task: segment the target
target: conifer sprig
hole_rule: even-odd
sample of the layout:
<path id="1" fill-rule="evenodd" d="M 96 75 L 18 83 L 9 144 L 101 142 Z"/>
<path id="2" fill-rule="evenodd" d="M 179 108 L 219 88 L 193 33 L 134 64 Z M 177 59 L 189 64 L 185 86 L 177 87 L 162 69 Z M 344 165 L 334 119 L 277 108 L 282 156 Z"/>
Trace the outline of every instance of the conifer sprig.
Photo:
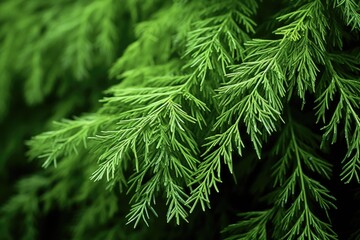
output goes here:
<path id="1" fill-rule="evenodd" d="M 360 106 L 359 104 L 360 98 L 360 86 L 359 79 L 350 75 L 344 74 L 339 70 L 334 68 L 334 64 L 329 60 L 327 63 L 327 70 L 324 75 L 323 79 L 328 84 L 321 95 L 317 99 L 317 110 L 318 122 L 320 119 L 325 123 L 325 115 L 334 100 L 335 92 L 340 96 L 337 103 L 336 102 L 335 110 L 332 114 L 330 119 L 327 124 L 323 127 L 324 133 L 323 135 L 324 141 L 329 140 L 333 145 L 337 140 L 339 134 L 343 135 L 345 139 L 348 148 L 345 156 L 343 160 L 343 170 L 341 174 L 342 180 L 348 183 L 354 179 L 358 182 L 360 182 L 360 118 L 358 114 Z M 344 125 L 343 132 L 340 129 L 339 125 L 342 121 Z M 356 65 L 351 68 L 359 72 L 359 70 Z"/>
<path id="2" fill-rule="evenodd" d="M 250 212 L 239 214 L 239 216 L 241 219 L 238 223 L 232 224 L 225 228 L 223 232 L 227 235 L 230 235 L 224 240 L 259 240 L 257 239 L 267 240 L 268 238 L 267 224 L 271 217 L 272 211 L 270 210 L 266 210 L 264 211 Z"/>
<path id="3" fill-rule="evenodd" d="M 203 83 L 209 75 L 209 73 L 216 74 L 220 77 L 225 75 L 227 71 L 227 67 L 235 61 L 243 58 L 243 52 L 244 50 L 243 43 L 250 40 L 249 34 L 254 32 L 255 22 L 249 17 L 255 13 L 257 6 L 256 1 L 241 1 L 227 0 L 224 2 L 214 2 L 210 5 L 206 6 L 199 14 L 199 20 L 192 25 L 193 30 L 188 34 L 187 45 L 187 50 L 185 54 L 191 57 L 186 67 L 195 68 L 194 75 Z"/>
<path id="4" fill-rule="evenodd" d="M 274 148 L 274 157 L 280 157 L 273 169 L 275 192 L 271 195 L 273 207 L 265 211 L 253 212 L 241 214 L 242 220 L 230 226 L 224 230 L 229 233 L 234 232 L 230 235 L 229 239 L 262 239 L 266 239 L 273 234 L 273 239 L 337 239 L 337 236 L 332 229 L 328 219 L 330 210 L 336 208 L 334 204 L 335 199 L 324 185 L 319 181 L 312 177 L 312 173 L 318 174 L 324 179 L 330 179 L 331 175 L 331 165 L 316 154 L 312 147 L 319 144 L 319 137 L 306 127 L 298 123 L 289 115 Z"/>
<path id="5" fill-rule="evenodd" d="M 322 62 L 325 49 L 325 38 L 327 26 L 324 8 L 321 1 L 315 0 L 303 3 L 298 8 L 278 18 L 279 21 L 287 22 L 288 24 L 274 31 L 283 37 L 277 40 L 268 40 L 256 39 L 245 43 L 246 50 L 244 62 L 231 67 L 231 71 L 228 75 L 230 79 L 225 85 L 219 88 L 217 96 L 221 111 L 214 126 L 215 134 L 208 138 L 207 149 L 205 153 L 205 161 L 201 163 L 198 173 L 196 174 L 199 185 L 193 192 L 190 201 L 201 204 L 203 208 L 207 202 L 211 187 L 217 188 L 216 184 L 221 181 L 220 172 L 221 158 L 232 173 L 232 159 L 234 149 L 241 156 L 244 145 L 243 137 L 240 130 L 243 124 L 259 158 L 261 153 L 262 143 L 266 137 L 276 131 L 277 127 L 282 120 L 283 101 L 286 95 L 289 99 L 296 86 L 299 95 L 305 102 L 305 93 L 310 89 L 314 92 L 317 69 L 316 62 Z"/>
<path id="6" fill-rule="evenodd" d="M 148 211 L 152 209 L 153 202 L 159 190 L 164 188 L 168 201 L 168 222 L 174 217 L 178 224 L 181 217 L 185 219 L 187 215 L 184 206 L 187 196 L 178 182 L 183 185 L 189 182 L 191 178 L 191 173 L 198 161 L 195 156 L 198 152 L 197 142 L 190 133 L 189 124 L 195 124 L 202 121 L 203 117 L 199 119 L 184 111 L 179 102 L 186 99 L 189 105 L 205 110 L 205 104 L 185 90 L 186 81 L 184 85 L 155 88 L 139 88 L 133 89 L 129 88 L 114 90 L 114 96 L 107 99 L 107 102 L 122 104 L 129 104 L 132 108 L 119 114 L 117 127 L 110 131 L 104 131 L 95 138 L 100 146 L 108 146 L 107 151 L 102 153 L 99 159 L 100 168 L 93 174 L 92 179 L 99 180 L 106 174 L 108 180 L 112 178 L 119 178 L 114 174 L 129 163 L 135 166 L 135 172 L 129 180 L 131 187 L 134 191 L 132 200 L 133 204 L 129 216 L 129 222 L 134 222 L 136 227 L 140 219 L 146 220 L 148 216 Z M 150 177 L 148 181 L 143 180 Z"/>
<path id="7" fill-rule="evenodd" d="M 78 153 L 78 149 L 87 146 L 88 137 L 93 135 L 100 130 L 100 126 L 104 126 L 108 120 L 106 117 L 100 117 L 97 115 L 90 115 L 72 120 L 65 120 L 53 123 L 53 130 L 36 136 L 27 143 L 32 146 L 33 146 L 29 152 L 30 157 L 33 158 L 39 157 L 45 159 L 42 167 L 47 167 L 53 164 L 56 166 L 58 160 L 69 155 L 75 155 Z"/>
<path id="8" fill-rule="evenodd" d="M 274 167 L 275 184 L 279 186 L 278 194 L 276 197 L 274 208 L 285 208 L 285 215 L 274 219 L 274 225 L 279 224 L 279 227 L 283 233 L 282 239 L 336 239 L 337 237 L 333 231 L 330 224 L 322 220 L 318 213 L 318 209 L 314 208 L 315 201 L 324 212 L 328 218 L 328 211 L 335 207 L 334 203 L 335 199 L 330 193 L 329 190 L 318 181 L 312 178 L 308 171 L 312 171 L 329 180 L 331 172 L 331 165 L 327 162 L 316 155 L 312 149 L 313 144 L 317 142 L 318 137 L 305 127 L 297 123 L 290 117 L 289 117 L 277 144 L 276 153 L 281 154 L 281 158 Z"/>
<path id="9" fill-rule="evenodd" d="M 187 54 L 195 58 L 187 65 L 195 68 L 194 74 L 201 80 L 200 86 L 202 87 L 206 77 L 212 77 L 220 78 L 219 83 L 223 82 L 224 75 L 226 74 L 228 68 L 234 61 L 243 58 L 243 45 L 250 37 L 248 35 L 254 32 L 255 23 L 250 17 L 256 13 L 257 5 L 255 1 L 246 1 L 243 3 L 236 1 L 229 1 L 228 5 L 217 3 L 204 9 L 204 18 L 193 24 L 198 30 L 190 32 Z M 209 197 L 211 187 L 217 189 L 217 183 L 221 182 L 220 175 L 221 162 L 220 157 L 216 157 L 217 161 L 210 157 L 205 159 L 194 173 L 195 179 L 191 184 L 196 186 L 187 202 L 192 204 L 191 212 L 198 203 L 199 203 L 205 211 L 205 206 L 209 206 Z M 215 157 L 222 155 L 230 157 L 232 149 L 230 150 L 232 142 L 227 140 L 227 136 L 232 136 L 236 132 L 229 130 L 229 135 L 218 138 L 220 136 L 215 136 L 217 142 L 212 145 L 219 144 L 221 149 L 218 153 L 214 153 Z M 206 27 L 214 21 L 218 22 L 213 28 Z M 232 169 L 230 162 L 227 162 L 230 169 Z M 226 14 L 216 15 L 217 12 Z M 241 141 L 240 137 L 235 138 L 239 141 Z M 222 19 L 219 23 L 217 19 Z M 218 85 L 211 84 L 215 87 Z"/>
<path id="10" fill-rule="evenodd" d="M 336 0 L 334 3 L 336 7 L 340 8 L 347 25 L 351 26 L 352 30 L 360 30 L 360 15 L 359 11 L 360 7 L 359 4 L 352 0 Z"/>

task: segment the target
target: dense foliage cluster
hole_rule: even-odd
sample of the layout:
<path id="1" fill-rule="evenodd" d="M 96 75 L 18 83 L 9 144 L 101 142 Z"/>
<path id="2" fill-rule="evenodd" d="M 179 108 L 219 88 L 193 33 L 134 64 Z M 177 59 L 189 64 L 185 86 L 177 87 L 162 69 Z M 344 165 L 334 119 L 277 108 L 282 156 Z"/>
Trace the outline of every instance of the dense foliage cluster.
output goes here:
<path id="1" fill-rule="evenodd" d="M 0 117 L 5 138 L 1 142 L 4 152 L 0 158 L 1 188 L 9 188 L 1 195 L 0 236 L 4 239 L 215 239 L 219 238 L 252 240 L 263 239 L 360 239 L 358 205 L 346 198 L 355 198 L 360 192 L 360 5 L 356 0 L 309 0 L 287 1 L 233 0 L 177 0 L 171 1 L 149 0 L 60 0 L 0 0 Z M 22 163 L 26 168 L 16 186 L 10 187 L 12 171 L 17 171 Z M 24 157 L 15 153 L 26 138 L 28 158 L 35 161 L 25 164 Z M 343 220 L 352 222 L 345 227 L 340 224 Z M 35 167 L 40 158 L 43 169 Z M 351 209 L 352 216 L 348 215 L 344 205 Z"/>

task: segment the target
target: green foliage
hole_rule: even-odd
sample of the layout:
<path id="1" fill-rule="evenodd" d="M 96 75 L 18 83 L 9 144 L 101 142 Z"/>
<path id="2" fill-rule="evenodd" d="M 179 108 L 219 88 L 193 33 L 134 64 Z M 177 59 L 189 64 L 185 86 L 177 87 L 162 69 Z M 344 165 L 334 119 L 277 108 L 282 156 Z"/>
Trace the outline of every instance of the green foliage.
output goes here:
<path id="1" fill-rule="evenodd" d="M 119 36 L 123 27 L 117 16 L 122 14 L 123 11 L 114 0 L 98 1 L 77 1 L 73 2 L 65 1 L 28 1 L 17 0 L 13 1 L 4 1 L 0 3 L 1 15 L 0 19 L 1 25 L 0 35 L 1 53 L 0 61 L 1 77 L 1 99 L 0 112 L 5 112 L 10 101 L 8 91 L 9 93 L 13 86 L 18 85 L 24 88 L 24 98 L 29 105 L 38 104 L 43 101 L 45 97 L 51 94 L 62 94 L 63 88 L 73 80 L 86 80 L 96 67 L 108 67 L 113 62 L 117 48 L 115 43 L 119 41 Z M 63 84 L 60 88 L 56 89 L 59 84 Z M 25 81 L 20 81 L 19 77 Z"/>
<path id="2" fill-rule="evenodd" d="M 347 25 L 352 27 L 351 28 L 354 30 L 354 29 L 359 30 L 360 28 L 360 21 L 359 4 L 352 0 L 338 0 L 334 2 L 335 6 L 341 9 L 343 17 L 345 20 Z"/>
<path id="3" fill-rule="evenodd" d="M 223 230 L 226 234 L 231 235 L 225 239 L 228 240 L 244 240 L 267 239 L 266 225 L 271 215 L 271 211 L 267 210 L 268 211 L 256 212 L 250 212 L 244 213 L 239 216 L 243 219 L 237 223 L 229 225 L 229 226 Z"/>
<path id="4" fill-rule="evenodd" d="M 336 142 L 339 130 L 338 127 L 341 120 L 344 120 L 344 135 L 348 149 L 343 162 L 343 170 L 341 174 L 342 180 L 348 183 L 355 178 L 359 183 L 360 181 L 359 172 L 360 168 L 360 119 L 358 114 L 360 95 L 359 86 L 359 78 L 354 78 L 350 75 L 339 70 L 339 72 L 334 66 L 334 64 L 345 64 L 341 58 L 336 60 L 331 58 L 331 59 L 327 64 L 324 80 L 328 82 L 328 86 L 324 89 L 322 94 L 317 99 L 318 104 L 317 109 L 318 120 L 321 119 L 325 122 L 325 114 L 336 92 L 339 94 L 339 99 L 336 105 L 335 111 L 332 114 L 331 118 L 323 128 L 324 132 L 324 139 L 330 140 L 332 144 Z M 345 63 L 356 72 L 360 71 L 356 65 L 352 65 L 352 61 L 356 62 L 357 61 L 350 56 L 349 57 L 350 62 Z"/>
<path id="5" fill-rule="evenodd" d="M 37 224 L 58 211 L 71 218 L 62 223 L 59 239 L 166 239 L 165 230 L 174 222 L 182 227 L 187 223 L 193 235 L 197 227 L 195 218 L 208 212 L 222 216 L 215 227 L 222 228 L 225 239 L 338 239 L 342 237 L 333 221 L 338 202 L 342 202 L 341 189 L 334 189 L 332 183 L 360 184 L 360 103 L 359 4 L 352 0 L 325 1 L 319 0 L 283 1 L 276 4 L 254 0 L 148 1 L 129 0 L 122 3 L 113 0 L 95 1 L 41 1 L 6 0 L 0 3 L 0 116 L 11 119 L 10 103 L 23 94 L 25 105 L 47 106 L 55 100 L 55 113 L 49 112 L 47 121 L 57 119 L 52 125 L 27 141 L 29 159 L 40 159 L 44 168 L 18 182 L 16 192 L 1 208 L 1 235 L 10 239 L 18 236 L 12 224 L 20 220 L 22 239 L 47 238 Z M 97 83 L 108 76 L 117 79 L 104 94 L 97 109 L 89 99 L 97 97 L 102 90 Z M 87 113 L 71 118 L 68 114 L 75 111 L 77 102 L 88 103 Z M 14 97 L 9 92 L 16 84 L 25 89 Z M 239 221 L 233 224 L 231 215 L 240 211 Z M 198 237 L 209 238 L 205 226 Z M 240 202 L 241 198 L 249 198 L 252 204 Z M 213 188 L 221 199 L 214 201 Z M 238 185 L 228 181 L 230 174 Z M 208 208 L 215 207 L 221 214 Z M 90 87 L 95 93 L 87 93 Z"/>
<path id="6" fill-rule="evenodd" d="M 312 177 L 309 172 L 311 171 L 329 180 L 331 172 L 331 165 L 320 157 L 316 155 L 312 149 L 312 146 L 317 145 L 317 136 L 305 127 L 300 125 L 289 117 L 287 125 L 284 128 L 280 136 L 275 150 L 276 154 L 281 156 L 280 160 L 274 166 L 274 185 L 280 185 L 274 205 L 274 206 L 285 210 L 285 215 L 281 216 L 281 220 L 284 224 L 277 234 L 281 231 L 284 231 L 282 239 L 336 239 L 336 235 L 332 230 L 330 224 L 321 220 L 313 206 L 312 202 L 316 202 L 318 206 L 325 212 L 328 218 L 330 208 L 336 208 L 334 204 L 335 199 L 326 187 Z"/>

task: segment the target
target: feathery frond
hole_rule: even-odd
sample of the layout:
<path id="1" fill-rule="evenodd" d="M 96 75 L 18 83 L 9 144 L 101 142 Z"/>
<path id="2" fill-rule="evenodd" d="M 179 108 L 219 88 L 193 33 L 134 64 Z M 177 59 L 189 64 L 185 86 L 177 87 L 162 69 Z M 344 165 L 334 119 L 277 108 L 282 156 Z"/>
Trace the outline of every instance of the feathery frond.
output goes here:
<path id="1" fill-rule="evenodd" d="M 275 208 L 285 208 L 285 215 L 279 218 L 274 218 L 274 224 L 279 226 L 283 234 L 281 239 L 337 239 L 336 235 L 333 231 L 330 224 L 322 220 L 318 213 L 318 209 L 313 207 L 314 201 L 323 210 L 328 218 L 328 211 L 335 207 L 334 203 L 335 199 L 330 193 L 328 189 L 317 180 L 313 179 L 309 173 L 309 170 L 329 180 L 331 172 L 331 165 L 316 155 L 312 149 L 312 143 L 316 142 L 316 136 L 305 127 L 297 123 L 290 117 L 289 117 L 277 144 L 278 147 L 276 151 L 281 157 L 274 167 L 275 184 L 279 186 L 275 201 Z"/>
<path id="2" fill-rule="evenodd" d="M 339 99 L 336 105 L 335 110 L 327 124 L 323 127 L 324 133 L 323 135 L 324 141 L 328 140 L 333 144 L 337 141 L 339 133 L 344 136 L 348 148 L 343 161 L 343 170 L 341 174 L 342 180 L 348 183 L 354 179 L 358 182 L 360 182 L 360 118 L 358 114 L 360 106 L 359 104 L 360 88 L 360 79 L 356 77 L 346 75 L 334 68 L 332 61 L 328 61 L 326 66 L 327 66 L 323 79 L 328 84 L 321 94 L 317 99 L 317 110 L 318 122 L 321 118 L 324 123 L 325 121 L 325 115 L 333 102 L 335 93 L 339 94 Z M 338 125 L 343 121 L 343 134 Z M 359 70 L 355 67 L 353 68 L 359 72 Z"/>

